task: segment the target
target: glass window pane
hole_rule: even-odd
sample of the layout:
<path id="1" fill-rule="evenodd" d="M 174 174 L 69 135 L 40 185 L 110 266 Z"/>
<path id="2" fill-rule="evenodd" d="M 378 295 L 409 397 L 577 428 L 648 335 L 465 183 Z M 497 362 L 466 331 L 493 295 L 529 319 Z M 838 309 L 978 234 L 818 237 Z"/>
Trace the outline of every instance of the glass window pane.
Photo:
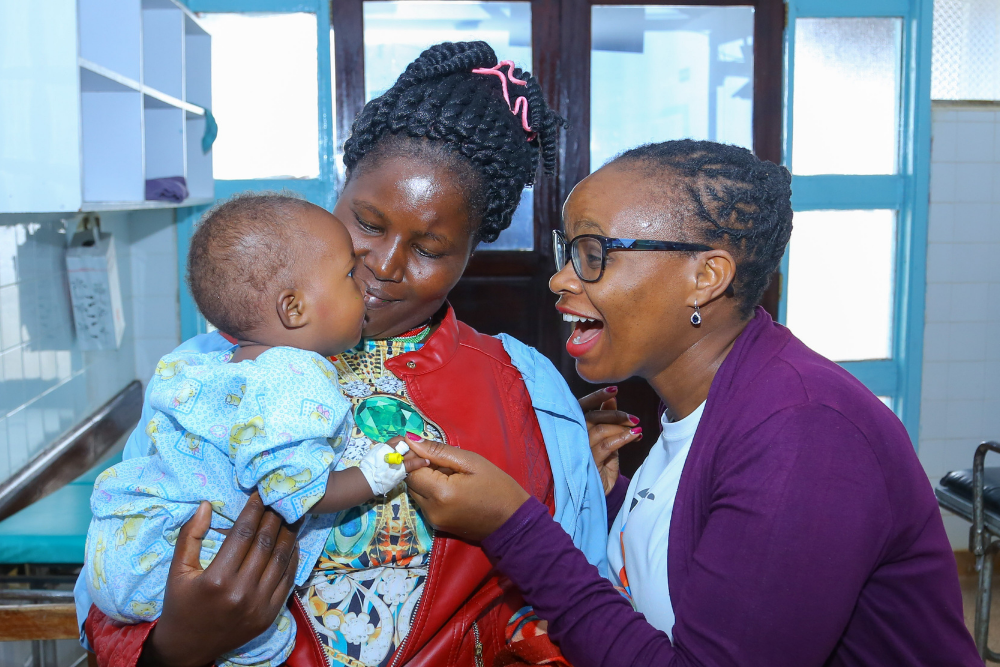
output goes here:
<path id="1" fill-rule="evenodd" d="M 622 151 L 644 143 L 689 138 L 736 144 L 752 149 L 753 54 L 754 8 L 743 6 L 715 7 L 671 6 L 593 6 L 592 13 L 590 167 L 595 170 Z"/>
<path id="2" fill-rule="evenodd" d="M 201 15 L 201 23 L 212 36 L 212 83 L 213 113 L 219 125 L 218 137 L 213 149 L 215 179 L 224 180 L 264 178 L 316 178 L 319 174 L 318 139 L 317 30 L 316 16 L 310 13 L 254 14 L 213 13 Z"/>
<path id="3" fill-rule="evenodd" d="M 794 174 L 891 174 L 897 172 L 901 32 L 902 20 L 897 18 L 803 18 L 796 20 L 795 29 L 792 169 Z"/>
<path id="4" fill-rule="evenodd" d="M 1000 100 L 1000 4 L 995 0 L 934 0 L 933 36 L 932 98 L 943 100 Z"/>
<path id="5" fill-rule="evenodd" d="M 412 61 L 429 46 L 445 41 L 485 41 L 491 45 L 500 60 L 512 60 L 521 68 L 530 71 L 532 67 L 531 30 L 531 2 L 458 2 L 440 1 L 365 1 L 363 7 L 365 62 L 365 91 L 366 102 L 384 93 Z M 530 190 L 525 190 L 510 227 L 502 233 L 495 243 L 482 245 L 480 250 L 533 250 L 533 196 Z"/>
<path id="6" fill-rule="evenodd" d="M 787 322 L 791 331 L 813 349 L 835 361 L 885 359 L 891 356 L 896 225 L 896 212 L 891 210 L 852 210 L 848 211 L 812 211 L 795 213 L 793 231 L 789 247 Z"/>

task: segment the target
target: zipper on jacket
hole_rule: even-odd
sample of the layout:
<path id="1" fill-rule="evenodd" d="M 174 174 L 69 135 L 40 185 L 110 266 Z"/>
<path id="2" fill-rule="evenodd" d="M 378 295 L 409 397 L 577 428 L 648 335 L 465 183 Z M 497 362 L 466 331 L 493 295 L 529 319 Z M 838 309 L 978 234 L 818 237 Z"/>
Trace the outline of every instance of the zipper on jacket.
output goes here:
<path id="1" fill-rule="evenodd" d="M 484 667 L 483 654 L 483 647 L 481 641 L 480 632 L 477 621 L 473 621 L 472 627 L 475 643 L 475 648 L 474 661 L 475 667 Z"/>
<path id="2" fill-rule="evenodd" d="M 420 618 L 419 614 L 422 608 L 423 591 L 415 604 L 408 631 L 406 636 L 396 649 L 395 656 L 390 664 L 390 667 L 396 667 L 399 665 L 405 649 L 415 626 Z M 424 591 L 430 579 L 430 574 L 432 570 L 433 559 L 435 554 L 434 545 L 437 530 L 432 531 L 427 568 L 428 574 L 424 582 Z"/>
<path id="3" fill-rule="evenodd" d="M 314 626 L 315 620 L 312 615 L 307 612 L 298 594 L 298 591 L 293 590 L 292 596 L 303 615 L 309 623 L 310 629 L 317 643 L 318 650 L 323 658 L 323 663 L 330 667 L 330 659 L 323 647 L 323 643 L 319 633 Z"/>

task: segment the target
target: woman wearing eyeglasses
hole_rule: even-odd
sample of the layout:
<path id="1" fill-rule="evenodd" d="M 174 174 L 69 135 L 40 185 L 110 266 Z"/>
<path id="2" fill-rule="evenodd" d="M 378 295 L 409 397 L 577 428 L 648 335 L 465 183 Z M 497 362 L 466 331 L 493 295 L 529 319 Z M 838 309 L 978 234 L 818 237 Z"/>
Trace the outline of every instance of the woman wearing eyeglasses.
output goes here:
<path id="1" fill-rule="evenodd" d="M 848 373 L 809 349 L 757 305 L 789 241 L 792 220 L 789 172 L 742 149 L 708 142 L 679 141 L 644 146 L 625 153 L 580 183 L 564 205 L 565 232 L 556 233 L 557 270 L 549 285 L 559 297 L 557 309 L 577 325 L 566 345 L 582 377 L 592 382 L 614 382 L 636 375 L 647 380 L 666 404 L 662 434 L 631 483 L 617 475 L 617 455 L 598 446 L 595 451 L 614 519 L 608 540 L 611 580 L 603 579 L 548 516 L 544 508 L 505 473 L 475 454 L 424 440 L 412 448 L 435 466 L 410 475 L 409 490 L 434 526 L 481 544 L 500 572 L 509 577 L 548 626 L 549 635 L 576 667 L 673 665 L 806 666 L 837 665 L 982 665 L 964 622 L 955 563 L 933 494 L 904 428 L 889 409 Z"/>

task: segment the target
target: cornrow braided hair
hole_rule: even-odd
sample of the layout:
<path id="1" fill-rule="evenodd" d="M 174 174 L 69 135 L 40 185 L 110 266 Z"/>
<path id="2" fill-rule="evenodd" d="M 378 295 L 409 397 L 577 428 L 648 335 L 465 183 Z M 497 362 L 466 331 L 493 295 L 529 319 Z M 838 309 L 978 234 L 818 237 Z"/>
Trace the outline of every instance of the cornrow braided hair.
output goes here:
<path id="1" fill-rule="evenodd" d="M 692 214 L 684 219 L 697 221 L 696 238 L 708 244 L 722 244 L 731 251 L 737 263 L 736 275 L 732 285 L 742 315 L 747 318 L 760 302 L 773 274 L 778 268 L 792 231 L 791 176 L 788 170 L 769 161 L 762 161 L 745 148 L 708 141 L 679 140 L 644 145 L 624 152 L 609 163 L 644 163 L 659 170 L 667 170 L 685 179 L 684 188 L 690 202 Z"/>
<path id="2" fill-rule="evenodd" d="M 513 77 L 526 83 L 508 86 L 510 105 L 504 98 L 503 84 L 499 77 L 476 73 L 471 70 L 498 66 L 497 56 L 486 42 L 440 43 L 427 49 L 411 63 L 388 91 L 367 103 L 354 122 L 351 135 L 344 145 L 344 159 L 348 182 L 368 155 L 382 157 L 407 151 L 395 137 L 429 140 L 446 148 L 447 154 L 466 159 L 476 169 L 468 199 L 480 218 L 476 239 L 490 244 L 509 226 L 524 187 L 533 185 L 540 160 L 547 174 L 552 172 L 556 164 L 558 131 L 566 122 L 546 105 L 537 79 L 519 68 L 511 67 Z M 527 102 L 530 133 L 523 128 L 521 118 L 512 111 L 523 96 Z"/>

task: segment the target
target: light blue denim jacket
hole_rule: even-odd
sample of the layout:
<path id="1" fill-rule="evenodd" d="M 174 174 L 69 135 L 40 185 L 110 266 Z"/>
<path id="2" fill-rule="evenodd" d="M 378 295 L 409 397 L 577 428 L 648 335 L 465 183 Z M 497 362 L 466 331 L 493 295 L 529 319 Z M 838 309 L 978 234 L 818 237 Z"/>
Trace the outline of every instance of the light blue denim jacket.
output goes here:
<path id="1" fill-rule="evenodd" d="M 603 486 L 591 453 L 585 419 L 579 404 L 564 379 L 549 360 L 535 349 L 506 334 L 499 334 L 500 339 L 514 366 L 520 371 L 530 397 L 544 440 L 554 481 L 555 519 L 572 538 L 574 544 L 599 571 L 602 576 L 607 576 L 607 547 L 608 531 L 607 508 Z"/>
<path id="2" fill-rule="evenodd" d="M 600 572 L 603 576 L 607 576 L 607 513 L 603 487 L 590 451 L 586 425 L 581 408 L 564 380 L 550 361 L 536 350 L 505 334 L 498 335 L 513 364 L 521 373 L 533 405 L 544 440 L 553 477 L 556 520 L 571 537 L 575 545 Z M 149 404 L 148 384 L 140 422 L 129 438 L 123 452 L 123 459 L 141 456 L 149 449 L 145 426 L 154 413 Z M 232 345 L 217 332 L 199 335 L 181 344 L 175 351 L 190 350 L 200 352 L 223 351 Z M 77 615 L 81 631 L 81 643 L 86 649 L 92 650 L 82 629 L 92 603 L 82 573 L 74 589 Z"/>

